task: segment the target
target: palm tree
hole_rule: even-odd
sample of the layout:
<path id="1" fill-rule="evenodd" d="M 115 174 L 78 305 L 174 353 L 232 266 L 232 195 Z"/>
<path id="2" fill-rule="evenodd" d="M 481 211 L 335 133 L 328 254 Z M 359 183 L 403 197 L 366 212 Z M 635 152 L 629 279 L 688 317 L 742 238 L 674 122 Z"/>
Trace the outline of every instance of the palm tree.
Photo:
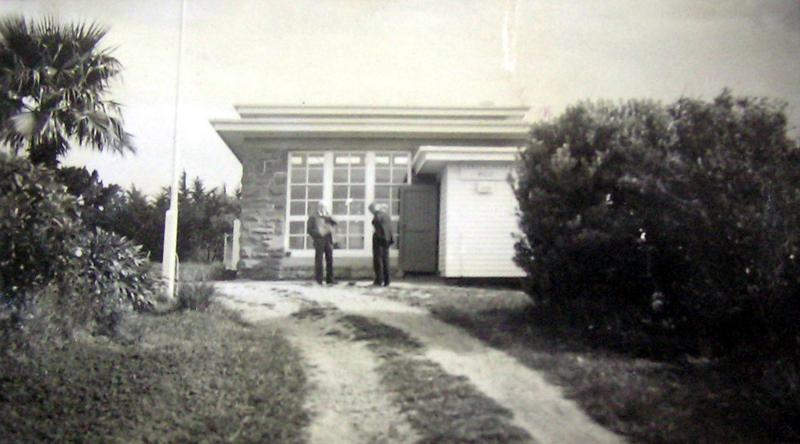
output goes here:
<path id="1" fill-rule="evenodd" d="M 110 55 L 110 50 L 100 48 L 99 44 L 108 30 L 93 24 L 59 25 L 52 17 L 37 23 L 19 17 L 13 17 L 0 21 L 0 83 L 2 94 L 0 98 L 0 139 L 14 152 L 27 151 L 30 161 L 56 168 L 60 157 L 67 153 L 75 142 L 102 151 L 107 150 L 121 154 L 127 151 L 134 152 L 130 134 L 124 131 L 120 104 L 104 97 L 110 83 L 121 71 L 121 63 Z"/>

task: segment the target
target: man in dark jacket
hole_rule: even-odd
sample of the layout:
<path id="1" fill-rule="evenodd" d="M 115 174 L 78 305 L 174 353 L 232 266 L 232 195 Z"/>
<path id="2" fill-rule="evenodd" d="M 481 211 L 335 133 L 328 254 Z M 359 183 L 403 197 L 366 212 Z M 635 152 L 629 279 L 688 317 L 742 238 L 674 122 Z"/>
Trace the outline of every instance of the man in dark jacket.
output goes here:
<path id="1" fill-rule="evenodd" d="M 307 233 L 312 237 L 315 250 L 315 278 L 318 284 L 323 284 L 323 278 L 322 261 L 324 254 L 325 260 L 325 275 L 327 284 L 334 284 L 333 263 L 333 235 L 334 227 L 337 223 L 328 212 L 323 201 L 318 201 L 316 212 L 310 215 L 307 224 Z"/>
<path id="2" fill-rule="evenodd" d="M 386 212 L 384 207 L 379 204 L 373 203 L 369 205 L 369 210 L 374 216 L 372 222 L 374 228 L 373 241 L 373 264 L 375 277 L 373 285 L 378 285 L 389 286 L 390 281 L 389 252 L 390 247 L 394 242 L 390 217 Z"/>

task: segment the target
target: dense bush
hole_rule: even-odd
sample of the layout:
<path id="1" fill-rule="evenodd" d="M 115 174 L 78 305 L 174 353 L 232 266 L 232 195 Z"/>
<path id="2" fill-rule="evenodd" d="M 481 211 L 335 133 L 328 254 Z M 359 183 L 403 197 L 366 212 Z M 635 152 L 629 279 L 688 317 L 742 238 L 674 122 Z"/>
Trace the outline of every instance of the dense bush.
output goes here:
<path id="1" fill-rule="evenodd" d="M 197 177 L 193 180 L 190 187 L 185 172 L 181 177 L 178 190 L 179 202 L 178 232 L 183 234 L 179 235 L 177 243 L 178 254 L 182 261 L 196 261 L 205 262 L 222 261 L 224 252 L 224 236 L 231 233 L 233 220 L 239 216 L 239 203 L 237 197 L 228 196 L 224 188 L 220 190 L 212 189 L 206 189 L 201 179 Z M 161 229 L 157 251 L 160 257 L 162 245 L 164 215 L 169 205 L 170 190 L 166 187 L 156 198 L 151 205 L 152 213 L 156 218 L 157 224 Z"/>
<path id="2" fill-rule="evenodd" d="M 186 282 L 181 284 L 178 291 L 176 308 L 179 310 L 190 310 L 203 311 L 209 308 L 215 295 L 215 288 L 212 283 L 203 281 L 197 281 L 195 282 Z"/>
<path id="3" fill-rule="evenodd" d="M 517 245 L 516 261 L 527 271 L 530 293 L 538 304 L 624 347 L 658 345 L 658 352 L 685 351 L 731 354 L 798 356 L 800 301 L 800 148 L 786 136 L 786 119 L 782 105 L 765 99 L 735 98 L 727 90 L 711 102 L 684 98 L 668 106 L 638 100 L 622 104 L 582 103 L 572 107 L 554 121 L 535 125 L 531 144 L 523 155 L 515 192 L 520 205 L 520 225 L 524 234 Z"/>
<path id="4" fill-rule="evenodd" d="M 162 256 L 162 248 L 164 232 L 164 213 L 160 213 L 153 205 L 146 195 L 134 186 L 122 193 L 116 205 L 106 208 L 105 212 L 109 221 L 109 229 L 132 240 L 143 247 L 143 251 L 153 261 L 160 261 Z"/>
<path id="5" fill-rule="evenodd" d="M 79 217 L 86 226 L 97 227 L 123 236 L 142 246 L 142 250 L 151 260 L 158 261 L 162 255 L 165 213 L 169 206 L 169 188 L 165 188 L 152 199 L 133 186 L 127 191 L 114 184 L 104 185 L 96 171 L 89 172 L 85 167 L 60 167 L 55 170 L 56 177 L 79 202 Z M 233 220 L 239 216 L 238 197 L 227 195 L 225 189 L 207 189 L 199 177 L 195 178 L 189 187 L 185 172 L 179 183 L 179 236 L 177 248 L 182 262 L 189 261 L 211 262 L 222 260 L 223 254 L 224 236 L 231 233 Z"/>
<path id="6" fill-rule="evenodd" d="M 125 304 L 141 310 L 148 305 L 152 284 L 144 267 L 144 259 L 130 242 L 95 227 L 113 225 L 107 206 L 117 202 L 121 190 L 115 186 L 104 187 L 96 173 L 89 174 L 85 168 L 58 168 L 61 158 L 76 144 L 102 151 L 133 152 L 130 136 L 123 128 L 120 105 L 104 96 L 110 83 L 121 71 L 120 63 L 99 45 L 107 31 L 94 24 L 62 25 L 50 18 L 30 22 L 18 16 L 0 20 L 0 80 L 3 92 L 0 102 L 0 138 L 6 151 L 28 158 L 0 156 L 0 307 L 5 321 L 8 307 L 15 315 L 37 313 L 39 319 L 61 318 L 70 322 L 108 324 Z"/>
<path id="7" fill-rule="evenodd" d="M 149 307 L 154 287 L 145 258 L 136 246 L 118 235 L 85 226 L 79 218 L 80 205 L 56 180 L 53 172 L 41 166 L 35 166 L 24 158 L 1 156 L 0 161 L 0 262 L 0 290 L 4 303 L 17 309 L 34 308 L 43 316 L 63 319 L 72 324 L 93 325 L 101 328 L 113 326 L 114 320 L 123 308 L 145 309 Z"/>
<path id="8" fill-rule="evenodd" d="M 141 247 L 116 234 L 97 228 L 85 230 L 75 238 L 75 254 L 58 281 L 66 285 L 71 295 L 65 302 L 76 305 L 80 311 L 77 315 L 90 316 L 81 320 L 85 322 L 93 321 L 100 322 L 105 326 L 114 321 L 120 312 L 129 307 L 139 310 L 147 310 L 152 308 L 152 300 L 155 290 L 155 283 L 149 272 L 150 266 L 145 256 L 141 254 Z"/>
<path id="9" fill-rule="evenodd" d="M 55 170 L 57 180 L 67 187 L 67 191 L 78 199 L 80 204 L 80 217 L 85 226 L 100 227 L 108 231 L 113 231 L 116 222 L 113 218 L 116 209 L 124 203 L 122 188 L 115 184 L 105 185 L 100 179 L 97 171 L 90 172 L 86 167 L 61 167 Z"/>
<path id="10" fill-rule="evenodd" d="M 162 258 L 165 214 L 169 206 L 170 188 L 163 189 L 154 198 L 150 198 L 133 186 L 125 192 L 116 185 L 104 185 L 99 179 L 96 172 L 89 173 L 85 168 L 59 168 L 58 175 L 70 192 L 82 200 L 81 218 L 86 225 L 99 227 L 126 237 L 142 247 L 143 252 L 156 262 Z M 227 195 L 224 189 L 206 189 L 200 177 L 195 179 L 189 188 L 185 173 L 179 183 L 179 235 L 177 248 L 181 262 L 190 261 L 212 262 L 222 260 L 224 236 L 231 233 L 233 220 L 237 218 L 239 213 L 238 197 Z"/>
<path id="11" fill-rule="evenodd" d="M 80 229 L 76 201 L 56 179 L 51 171 L 43 167 L 34 165 L 22 158 L 8 156 L 0 152 L 0 296 L 3 302 L 18 305 L 23 303 L 25 294 L 55 278 L 65 268 L 73 253 L 73 237 Z"/>

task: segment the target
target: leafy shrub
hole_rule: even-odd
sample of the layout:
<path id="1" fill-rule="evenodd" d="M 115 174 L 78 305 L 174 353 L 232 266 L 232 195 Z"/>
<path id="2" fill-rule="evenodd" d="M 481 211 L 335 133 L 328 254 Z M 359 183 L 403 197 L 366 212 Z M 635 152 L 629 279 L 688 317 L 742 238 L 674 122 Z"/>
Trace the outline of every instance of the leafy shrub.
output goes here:
<path id="1" fill-rule="evenodd" d="M 182 283 L 179 288 L 177 298 L 177 304 L 176 308 L 179 310 L 191 310 L 204 311 L 209 307 L 215 294 L 215 288 L 212 283 L 201 281 L 187 283 Z"/>
<path id="2" fill-rule="evenodd" d="M 60 271 L 59 275 L 37 292 L 35 301 L 39 309 L 39 315 L 45 318 L 55 329 L 68 333 L 76 326 L 87 327 L 96 333 L 113 335 L 123 313 L 132 309 L 140 311 L 152 310 L 156 294 L 156 281 L 149 272 L 150 265 L 138 247 L 119 235 L 96 228 L 84 230 L 74 235 L 72 257 Z"/>
<path id="3" fill-rule="evenodd" d="M 226 279 L 227 275 L 226 271 L 225 266 L 222 262 L 215 262 L 210 265 L 206 274 L 206 280 L 222 280 Z"/>
<path id="4" fill-rule="evenodd" d="M 155 291 L 155 282 L 149 274 L 149 264 L 146 258 L 141 252 L 141 247 L 116 234 L 98 228 L 81 233 L 76 238 L 76 247 L 74 257 L 60 280 L 68 284 L 74 300 L 84 315 L 89 315 L 93 319 L 83 318 L 84 322 L 92 320 L 101 323 L 101 328 L 113 327 L 120 312 L 128 307 L 138 310 L 150 310 L 153 305 L 152 299 Z"/>
<path id="5" fill-rule="evenodd" d="M 45 284 L 60 274 L 67 265 L 73 253 L 73 237 L 81 229 L 76 201 L 56 179 L 51 171 L 43 167 L 34 165 L 25 159 L 0 153 L 0 297 L 3 303 L 19 306 L 24 304 L 26 295 L 35 287 Z"/>
<path id="6" fill-rule="evenodd" d="M 622 180 L 632 169 L 659 163 L 656 143 L 666 134 L 669 117 L 663 108 L 652 102 L 630 102 L 622 105 L 583 103 L 571 108 L 555 122 L 539 124 L 534 129 L 534 141 L 523 155 L 515 191 L 520 207 L 520 224 L 524 236 L 517 244 L 516 262 L 528 272 L 529 292 L 539 304 L 549 306 L 560 320 L 573 322 L 594 332 L 619 331 L 622 325 L 637 324 L 649 306 L 649 297 L 653 292 L 653 282 L 648 276 L 646 256 L 640 241 L 644 224 L 640 214 L 631 211 L 622 200 Z"/>
<path id="7" fill-rule="evenodd" d="M 795 321 L 800 313 L 800 239 L 800 148 L 786 136 L 786 120 L 782 105 L 765 99 L 734 98 L 727 90 L 711 102 L 684 98 L 668 106 L 640 100 L 622 104 L 582 103 L 572 107 L 554 121 L 535 125 L 532 143 L 523 155 L 515 192 L 520 205 L 520 225 L 524 234 L 517 245 L 516 261 L 528 272 L 529 292 L 536 301 L 598 335 L 611 334 L 615 342 L 626 348 L 643 344 L 662 354 L 665 346 L 680 351 L 702 351 L 719 353 L 786 354 L 797 356 L 799 330 Z M 646 344 L 657 338 L 663 342 Z"/>
<path id="8" fill-rule="evenodd" d="M 0 160 L 0 210 L 2 214 L 0 221 L 0 286 L 4 303 L 19 309 L 37 304 L 40 315 L 70 325 L 93 325 L 101 331 L 109 331 L 124 308 L 146 309 L 151 306 L 154 283 L 148 272 L 149 266 L 138 247 L 118 235 L 99 229 L 87 229 L 77 216 L 79 205 L 55 179 L 54 174 L 21 158 L 2 156 Z"/>

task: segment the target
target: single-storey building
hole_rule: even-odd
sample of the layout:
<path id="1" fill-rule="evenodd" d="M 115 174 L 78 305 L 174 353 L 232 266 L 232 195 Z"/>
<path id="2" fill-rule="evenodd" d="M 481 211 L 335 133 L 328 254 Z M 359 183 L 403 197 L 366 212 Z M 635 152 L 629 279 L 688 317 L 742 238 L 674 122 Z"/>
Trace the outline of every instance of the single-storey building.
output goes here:
<path id="1" fill-rule="evenodd" d="M 530 125 L 525 121 L 526 107 L 439 108 L 379 107 L 245 106 L 235 106 L 240 118 L 212 120 L 212 125 L 243 166 L 238 269 L 243 277 L 279 279 L 310 276 L 313 264 L 314 249 L 306 233 L 306 220 L 318 200 L 325 200 L 338 222 L 335 238 L 335 267 L 340 278 L 371 275 L 371 215 L 367 208 L 372 201 L 387 204 L 398 241 L 389 257 L 394 270 L 404 273 L 435 273 L 447 278 L 519 277 L 525 274 L 512 262 L 514 236 L 518 229 L 515 214 L 516 204 L 509 181 L 518 152 L 529 136 Z"/>

